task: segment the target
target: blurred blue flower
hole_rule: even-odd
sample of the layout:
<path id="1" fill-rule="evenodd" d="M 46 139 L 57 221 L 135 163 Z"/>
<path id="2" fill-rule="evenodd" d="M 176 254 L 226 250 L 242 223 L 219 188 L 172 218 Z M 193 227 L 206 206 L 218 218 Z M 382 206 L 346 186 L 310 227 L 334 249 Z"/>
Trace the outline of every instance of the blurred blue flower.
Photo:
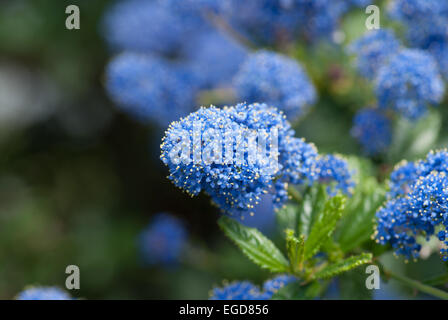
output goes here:
<path id="1" fill-rule="evenodd" d="M 407 39 L 411 46 L 425 50 L 434 55 L 436 61 L 439 65 L 441 72 L 448 78 L 447 68 L 448 62 L 447 45 L 448 47 L 448 2 L 437 0 L 395 0 L 390 3 L 389 9 L 389 13 L 392 18 L 398 20 L 406 27 L 407 31 L 406 35 Z"/>
<path id="2" fill-rule="evenodd" d="M 174 184 L 193 196 L 203 191 L 209 195 L 215 204 L 225 212 L 233 214 L 238 212 L 242 215 L 253 210 L 254 206 L 259 203 L 261 195 L 272 192 L 277 207 L 282 206 L 288 183 L 299 183 L 305 180 L 313 180 L 317 152 L 314 147 L 293 136 L 294 132 L 282 113 L 275 108 L 262 104 L 240 104 L 234 107 L 219 109 L 215 107 L 202 108 L 177 122 L 173 122 L 167 130 L 161 146 L 161 159 L 167 165 L 170 172 L 170 178 Z M 255 132 L 266 139 L 266 150 L 257 153 L 258 147 L 251 148 L 250 138 Z M 205 150 L 215 150 L 206 154 Z"/>
<path id="3" fill-rule="evenodd" d="M 258 287 L 247 281 L 243 281 L 241 282 L 234 282 L 227 285 L 222 288 L 214 288 L 210 295 L 210 300 L 259 300 L 264 299 Z"/>
<path id="4" fill-rule="evenodd" d="M 263 287 L 263 296 L 267 299 L 271 299 L 274 294 L 279 290 L 285 286 L 289 284 L 297 281 L 297 278 L 291 275 L 283 274 L 282 275 L 278 275 L 273 278 L 268 280 L 264 282 Z"/>
<path id="5" fill-rule="evenodd" d="M 212 290 L 211 296 L 210 300 L 267 300 L 271 299 L 274 294 L 280 289 L 289 284 L 297 280 L 297 278 L 293 276 L 284 274 L 286 275 L 278 275 L 273 278 L 268 280 L 264 282 L 262 291 L 258 287 L 247 281 L 238 282 L 234 282 L 227 285 L 222 288 L 216 288 Z"/>
<path id="6" fill-rule="evenodd" d="M 27 289 L 18 294 L 16 299 L 19 300 L 72 300 L 69 294 L 57 287 L 31 287 Z"/>
<path id="7" fill-rule="evenodd" d="M 143 122 L 151 121 L 161 126 L 165 126 L 170 122 L 184 115 L 193 110 L 196 90 L 194 78 L 178 66 L 169 63 L 159 58 L 147 55 L 130 53 L 124 53 L 114 58 L 109 64 L 106 71 L 106 88 L 111 98 L 122 110 Z"/>
<path id="8" fill-rule="evenodd" d="M 145 230 L 139 235 L 139 243 L 140 249 L 144 262 L 150 265 L 157 265 L 172 266 L 178 263 L 182 251 L 185 247 L 188 235 L 184 225 L 178 218 L 166 213 L 159 213 L 152 218 L 151 222 Z"/>
<path id="9" fill-rule="evenodd" d="M 219 17 L 225 21 L 233 29 L 252 41 L 261 44 L 269 44 L 274 45 L 291 41 L 297 33 L 300 14 L 297 9 L 293 7 L 281 0 L 248 0 L 244 1 L 236 0 L 221 0 L 218 12 Z"/>
<path id="10" fill-rule="evenodd" d="M 330 195 L 335 195 L 338 190 L 346 194 L 351 194 L 355 185 L 354 181 L 352 179 L 352 174 L 349 169 L 347 161 L 339 155 L 327 155 L 318 157 L 316 172 L 318 181 L 322 183 L 328 183 L 329 185 L 327 189 Z"/>
<path id="11" fill-rule="evenodd" d="M 158 1 L 173 11 L 184 16 L 206 16 L 211 13 L 215 13 L 220 10 L 222 5 L 221 0 L 156 0 Z"/>
<path id="12" fill-rule="evenodd" d="M 352 136 L 358 140 L 362 147 L 365 154 L 372 156 L 385 152 L 391 143 L 392 132 L 390 119 L 377 109 L 371 108 L 365 108 L 358 111 L 353 120 L 353 126 L 351 130 Z"/>
<path id="13" fill-rule="evenodd" d="M 199 34 L 194 37 L 186 44 L 185 63 L 188 70 L 194 74 L 201 87 L 206 89 L 229 85 L 233 77 L 237 72 L 241 64 L 247 56 L 247 49 L 228 35 L 216 30 L 209 30 Z"/>
<path id="14" fill-rule="evenodd" d="M 360 38 L 355 41 L 349 46 L 348 51 L 352 54 L 356 54 L 356 66 L 360 74 L 368 79 L 374 79 L 380 67 L 387 62 L 389 58 L 399 50 L 400 44 L 391 30 L 380 29 L 369 31 Z"/>
<path id="15" fill-rule="evenodd" d="M 335 31 L 339 29 L 339 24 L 342 17 L 349 9 L 352 4 L 350 1 L 330 0 L 286 0 L 289 2 L 293 3 L 294 7 L 300 11 L 300 22 L 299 27 L 302 29 L 301 32 L 309 41 L 315 41 L 324 38 L 329 38 Z"/>
<path id="16" fill-rule="evenodd" d="M 167 55 L 172 55 L 176 54 L 190 34 L 200 25 L 200 22 L 192 23 L 191 19 L 187 21 L 177 14 L 167 6 L 156 0 L 121 0 L 109 8 L 104 17 L 102 28 L 102 33 L 111 46 L 117 50 L 128 50 L 148 53 L 155 52 Z"/>
<path id="17" fill-rule="evenodd" d="M 389 62 L 381 67 L 376 78 L 376 86 L 375 90 L 378 101 L 379 107 L 384 109 L 388 108 L 394 110 L 405 117 L 412 120 L 418 119 L 426 112 L 428 104 L 436 104 L 440 102 L 444 94 L 444 85 L 440 75 L 435 61 L 432 56 L 420 50 L 414 49 L 404 49 L 392 57 Z"/>
<path id="18" fill-rule="evenodd" d="M 428 175 L 432 172 L 436 172 L 448 174 L 448 152 L 445 150 L 440 150 L 436 152 L 433 151 L 429 152 L 425 159 L 412 162 L 403 161 L 396 166 L 390 176 L 388 196 L 391 198 L 406 194 L 410 192 L 410 186 L 417 181 L 419 177 L 424 177 Z"/>
<path id="19" fill-rule="evenodd" d="M 435 41 L 444 41 L 448 39 L 447 29 L 448 27 L 448 4 L 446 1 L 434 0 L 394 0 L 390 3 L 388 12 L 391 17 L 403 23 L 407 29 L 407 36 L 408 40 L 412 46 L 421 47 L 426 44 L 427 44 L 428 40 Z"/>
<path id="20" fill-rule="evenodd" d="M 439 70 L 446 80 L 448 80 L 448 40 L 447 40 L 443 42 L 437 42 L 431 43 L 428 47 L 428 52 L 432 54 L 434 58 L 437 62 L 439 67 Z"/>
<path id="21" fill-rule="evenodd" d="M 248 0 L 244 1 L 236 0 L 222 0 L 218 10 L 220 17 L 224 19 L 231 27 L 256 43 L 272 45 L 282 45 L 295 40 L 300 36 L 310 42 L 316 42 L 322 39 L 331 39 L 332 34 L 338 29 L 342 15 L 346 13 L 353 5 L 358 6 L 364 4 L 363 0 L 346 1 L 324 0 Z"/>
<path id="22" fill-rule="evenodd" d="M 306 112 L 311 104 L 315 103 L 316 97 L 316 91 L 305 72 L 298 62 L 290 58 L 280 54 L 263 50 L 249 55 L 234 79 L 234 84 L 238 97 L 251 103 L 254 102 L 266 103 L 276 107 L 283 111 L 288 118 L 292 121 L 302 117 Z"/>
<path id="23" fill-rule="evenodd" d="M 448 181 L 447 177 L 448 161 L 448 152 L 444 150 L 437 152 L 430 152 L 425 160 L 416 161 L 412 164 L 405 163 L 395 169 L 391 176 L 391 190 L 388 195 L 390 200 L 377 212 L 378 223 L 375 237 L 379 243 L 384 244 L 390 243 L 394 249 L 396 254 L 403 255 L 407 258 L 418 258 L 421 246 L 415 238 L 420 235 L 429 240 L 430 236 L 434 235 L 437 228 L 443 228 L 442 232 L 438 233 L 439 240 L 448 245 L 445 236 L 448 226 Z M 444 260 L 448 260 L 448 251 L 443 247 L 441 254 Z"/>

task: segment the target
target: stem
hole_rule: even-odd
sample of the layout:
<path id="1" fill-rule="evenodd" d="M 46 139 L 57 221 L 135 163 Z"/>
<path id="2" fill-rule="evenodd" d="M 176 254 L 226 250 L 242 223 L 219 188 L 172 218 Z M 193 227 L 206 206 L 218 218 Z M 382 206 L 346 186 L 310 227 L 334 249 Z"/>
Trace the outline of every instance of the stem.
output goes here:
<path id="1" fill-rule="evenodd" d="M 426 293 L 444 300 L 448 300 L 448 292 L 426 285 L 420 282 L 392 272 L 384 270 L 383 272 L 388 276 L 405 284 L 422 292 Z"/>

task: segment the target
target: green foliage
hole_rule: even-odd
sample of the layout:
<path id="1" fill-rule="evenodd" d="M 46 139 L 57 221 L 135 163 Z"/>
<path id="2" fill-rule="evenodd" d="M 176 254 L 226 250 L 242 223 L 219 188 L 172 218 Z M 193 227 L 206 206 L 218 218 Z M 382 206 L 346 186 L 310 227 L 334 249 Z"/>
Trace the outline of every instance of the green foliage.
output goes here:
<path id="1" fill-rule="evenodd" d="M 311 230 L 311 226 L 312 226 L 317 216 L 322 210 L 326 200 L 326 193 L 324 185 L 320 185 L 310 188 L 305 194 L 302 201 L 299 206 L 299 222 L 298 231 L 300 235 L 308 236 Z"/>
<path id="2" fill-rule="evenodd" d="M 274 245 L 272 241 L 267 238 L 260 232 L 257 229 L 246 227 L 234 220 L 223 215 L 219 220 L 218 224 L 227 236 L 238 245 L 238 246 L 247 257 L 262 268 L 267 269 L 273 272 L 287 272 L 289 267 L 287 260 L 278 248 Z"/>
<path id="3" fill-rule="evenodd" d="M 357 181 L 357 186 L 352 196 L 348 199 L 347 204 L 343 212 L 341 221 L 335 236 L 336 241 L 344 252 L 348 252 L 358 247 L 363 243 L 369 240 L 374 230 L 374 218 L 377 210 L 385 200 L 385 191 L 383 186 L 378 183 L 376 179 L 367 174 L 372 171 L 370 163 L 366 160 L 362 161 L 357 158 L 352 157 L 350 163 L 355 169 L 357 173 L 356 177 Z"/>
<path id="4" fill-rule="evenodd" d="M 415 123 L 405 119 L 400 118 L 397 122 L 394 128 L 393 139 L 392 144 L 389 149 L 387 156 L 389 163 L 394 164 L 404 159 L 412 160 L 423 157 L 434 147 L 440 132 L 442 123 L 440 115 L 437 111 L 430 111 L 427 116 Z"/>
<path id="5" fill-rule="evenodd" d="M 287 285 L 280 289 L 273 295 L 272 300 L 305 300 L 312 299 L 318 296 L 321 290 L 321 286 L 318 282 L 314 282 L 306 285 L 303 285 L 298 282 L 294 282 Z"/>
<path id="6" fill-rule="evenodd" d="M 291 229 L 295 230 L 297 226 L 297 219 L 299 208 L 298 204 L 289 203 L 282 208 L 277 211 L 276 214 L 277 225 L 279 230 L 283 232 L 283 231 L 287 229 Z"/>
<path id="7" fill-rule="evenodd" d="M 291 270 L 293 273 L 297 273 L 302 270 L 304 261 L 305 243 L 305 236 L 301 235 L 298 239 L 294 235 L 294 231 L 290 229 L 286 229 L 286 243 L 289 260 L 290 260 Z"/>
<path id="8" fill-rule="evenodd" d="M 335 276 L 343 272 L 345 272 L 364 264 L 371 262 L 372 258 L 372 254 L 368 253 L 364 253 L 359 255 L 350 257 L 348 258 L 327 266 L 316 272 L 313 276 L 314 279 L 321 279 L 330 278 Z"/>
<path id="9" fill-rule="evenodd" d="M 304 255 L 306 260 L 310 258 L 315 254 L 316 254 L 324 242 L 328 240 L 335 228 L 338 221 L 341 217 L 344 206 L 346 199 L 343 195 L 336 195 L 325 202 L 324 208 L 317 214 L 316 221 L 313 225 L 308 238 L 306 239 L 305 246 L 305 251 Z"/>
<path id="10" fill-rule="evenodd" d="M 363 268 L 356 268 L 341 274 L 336 278 L 338 279 L 339 297 L 341 299 L 353 299 L 362 300 L 371 299 L 373 291 L 366 288 L 366 284 L 365 283 L 367 274 Z"/>

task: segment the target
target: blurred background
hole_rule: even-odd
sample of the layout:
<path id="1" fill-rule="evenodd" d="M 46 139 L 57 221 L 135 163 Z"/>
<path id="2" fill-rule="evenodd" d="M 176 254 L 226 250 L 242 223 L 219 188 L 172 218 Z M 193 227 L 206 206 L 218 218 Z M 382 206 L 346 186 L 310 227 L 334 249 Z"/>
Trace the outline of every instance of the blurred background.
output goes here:
<path id="1" fill-rule="evenodd" d="M 258 284 L 269 276 L 245 258 L 223 235 L 216 223 L 219 214 L 204 194 L 192 199 L 173 185 L 166 177 L 168 173 L 159 158 L 159 146 L 163 131 L 153 124 L 138 122 L 115 106 L 104 89 L 105 68 L 114 55 L 101 32 L 101 22 L 112 1 L 2 0 L 0 7 L 0 299 L 11 299 L 27 285 L 64 286 L 66 265 L 78 265 L 81 272 L 81 289 L 70 293 L 75 297 L 90 299 L 207 299 L 210 289 L 226 280 L 250 280 Z M 373 99 L 369 83 L 359 81 L 342 46 L 323 42 L 312 47 L 305 43 L 294 47 L 290 54 L 302 62 L 317 89 L 319 98 L 305 120 L 295 124 L 297 135 L 315 143 L 322 152 L 336 152 L 344 154 L 360 154 L 360 147 L 349 133 L 354 113 Z M 189 234 L 181 262 L 167 267 L 145 262 L 141 249 L 142 233 L 155 215 L 161 212 L 169 212 L 181 220 Z M 363 7 L 345 15 L 338 34 L 346 44 L 364 32 L 365 13 Z M 397 270 L 405 270 L 409 276 L 434 272 L 442 267 L 436 254 L 416 264 L 405 264 L 402 260 L 389 257 L 384 258 Z M 430 147 L 443 145 L 446 100 L 430 124 L 422 124 L 423 128 L 434 130 L 434 122 L 441 140 L 418 147 L 409 158 L 423 156 Z M 70 4 L 78 4 L 81 14 L 81 29 L 67 31 L 65 7 Z M 367 298 L 372 294 L 358 285 L 357 289 L 338 285 L 332 298 Z M 390 291 L 380 291 L 384 298 L 412 298 L 414 293 L 391 281 L 388 285 Z M 382 178 L 399 158 L 373 159 L 378 168 L 378 176 Z M 362 270 L 347 274 L 354 286 L 362 280 Z"/>

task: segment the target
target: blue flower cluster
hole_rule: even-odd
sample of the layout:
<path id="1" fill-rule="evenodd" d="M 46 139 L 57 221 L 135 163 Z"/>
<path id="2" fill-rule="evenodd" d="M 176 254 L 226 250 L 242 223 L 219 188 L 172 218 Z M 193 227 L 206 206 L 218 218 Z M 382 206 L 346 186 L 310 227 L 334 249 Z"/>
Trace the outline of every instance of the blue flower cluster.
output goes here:
<path id="1" fill-rule="evenodd" d="M 267 299 L 269 299 L 279 290 L 287 285 L 296 281 L 297 281 L 297 278 L 291 275 L 282 274 L 275 277 L 264 282 L 263 287 L 264 295 L 265 295 Z"/>
<path id="2" fill-rule="evenodd" d="M 217 11 L 219 17 L 223 19 L 233 28 L 246 37 L 257 43 L 272 45 L 282 45 L 292 41 L 300 36 L 310 42 L 317 41 L 321 39 L 330 38 L 333 33 L 339 28 L 339 24 L 342 17 L 352 6 L 361 6 L 367 3 L 363 0 L 346 1 L 316 0 L 248 0 L 244 1 L 234 0 L 221 0 Z"/>
<path id="3" fill-rule="evenodd" d="M 150 265 L 156 265 L 160 264 L 166 266 L 173 266 L 177 264 L 183 249 L 184 249 L 186 244 L 188 235 L 184 225 L 178 218 L 166 213 L 159 213 L 153 217 L 151 222 L 145 230 L 139 235 L 139 246 L 144 262 Z"/>
<path id="4" fill-rule="evenodd" d="M 211 2 L 194 0 L 183 1 L 171 0 L 121 0 L 109 9 L 103 21 L 103 34 L 115 51 L 125 52 L 111 61 L 106 73 L 106 88 L 113 101 L 124 111 L 143 122 L 149 122 L 163 127 L 173 120 L 186 115 L 193 110 L 200 90 L 217 88 L 223 86 L 230 86 L 231 81 L 247 54 L 247 49 L 231 37 L 208 21 L 206 13 L 212 9 Z"/>
<path id="5" fill-rule="evenodd" d="M 247 48 L 237 42 L 228 35 L 220 31 L 214 30 L 210 30 L 199 34 L 186 44 L 184 63 L 189 72 L 194 75 L 197 82 L 201 89 L 208 89 L 218 87 L 225 87 L 229 85 L 245 59 L 247 55 Z"/>
<path id="6" fill-rule="evenodd" d="M 102 33 L 113 49 L 120 51 L 127 50 L 141 52 L 154 52 L 167 55 L 175 55 L 178 50 L 181 50 L 186 38 L 190 36 L 202 23 L 200 16 L 190 15 L 188 21 L 185 17 L 178 14 L 168 5 L 164 5 L 165 1 L 151 0 L 121 0 L 109 8 L 103 20 Z"/>
<path id="7" fill-rule="evenodd" d="M 434 105 L 440 103 L 444 94 L 444 85 L 435 60 L 431 55 L 422 50 L 402 48 L 392 32 L 388 30 L 375 30 L 368 33 L 356 41 L 349 47 L 349 51 L 357 54 L 357 67 L 361 75 L 375 82 L 375 91 L 379 108 L 392 110 L 409 119 L 415 120 L 421 117 L 426 111 L 428 105 Z"/>
<path id="8" fill-rule="evenodd" d="M 71 296 L 67 293 L 61 289 L 57 287 L 31 287 L 26 289 L 19 293 L 16 299 L 19 300 L 72 300 Z"/>
<path id="9" fill-rule="evenodd" d="M 379 107 L 384 109 L 388 108 L 396 111 L 405 117 L 412 120 L 417 119 L 423 115 L 426 111 L 428 104 L 437 104 L 442 100 L 444 93 L 444 85 L 439 73 L 436 63 L 432 56 L 420 50 L 414 49 L 403 49 L 391 58 L 389 62 L 379 69 L 376 81 L 376 92 Z"/>
<path id="10" fill-rule="evenodd" d="M 390 183 L 389 200 L 377 213 L 378 226 L 375 235 L 378 242 L 382 244 L 390 243 L 394 249 L 396 254 L 402 255 L 408 258 L 418 258 L 421 246 L 417 241 L 418 236 L 425 237 L 428 241 L 430 236 L 434 235 L 437 229 L 441 229 L 438 233 L 439 240 L 448 245 L 446 238 L 448 226 L 448 154 L 446 150 L 435 152 L 430 152 L 424 160 L 417 161 L 411 164 L 405 162 L 399 165 L 391 175 Z M 448 261 L 448 252 L 445 248 L 440 251 L 444 261 Z"/>
<path id="11" fill-rule="evenodd" d="M 297 61 L 277 53 L 263 50 L 249 55 L 241 67 L 234 80 L 234 84 L 238 97 L 242 100 L 250 103 L 257 102 L 262 102 L 276 107 L 283 111 L 290 121 L 295 120 L 303 116 L 316 99 L 316 93 L 315 88 L 302 68 Z"/>
<path id="12" fill-rule="evenodd" d="M 154 121 L 162 126 L 166 126 L 172 121 L 186 114 L 191 110 L 195 103 L 194 90 L 190 75 L 186 72 L 182 72 L 179 67 L 168 63 L 162 59 L 153 56 L 134 53 L 124 53 L 114 58 L 108 66 L 106 73 L 106 89 L 113 100 L 116 101 L 119 107 L 140 121 Z"/>
<path id="13" fill-rule="evenodd" d="M 353 181 L 351 180 L 352 172 L 349 170 L 347 161 L 338 155 L 327 155 L 318 157 L 316 167 L 316 174 L 318 182 L 330 184 L 327 189 L 330 195 L 335 195 L 338 190 L 346 194 L 351 194 L 355 185 Z"/>
<path id="14" fill-rule="evenodd" d="M 436 59 L 439 64 L 440 70 L 448 79 L 448 53 L 447 49 L 448 41 L 448 4 L 446 1 L 434 0 L 395 0 L 390 3 L 389 13 L 392 18 L 401 22 L 407 28 L 407 39 L 411 46 L 417 48 L 429 51 Z"/>
<path id="15" fill-rule="evenodd" d="M 240 282 L 234 282 L 227 285 L 222 288 L 213 288 L 211 295 L 210 300 L 261 300 L 261 293 L 259 288 L 253 284 L 247 281 Z"/>
<path id="16" fill-rule="evenodd" d="M 349 53 L 356 55 L 356 66 L 359 74 L 368 79 L 373 80 L 381 66 L 385 64 L 391 56 L 397 52 L 400 48 L 400 44 L 392 31 L 385 29 L 371 30 L 362 37 L 351 44 L 348 48 Z"/>
<path id="17" fill-rule="evenodd" d="M 203 191 L 208 194 L 216 205 L 228 214 L 238 213 L 242 215 L 253 210 L 254 206 L 258 204 L 262 195 L 268 193 L 272 194 L 275 207 L 281 207 L 288 198 L 287 192 L 288 184 L 312 183 L 316 181 L 336 181 L 336 187 L 349 192 L 351 182 L 345 161 L 338 158 L 326 157 L 319 159 L 316 148 L 302 139 L 294 137 L 294 132 L 282 113 L 277 109 L 264 104 L 240 104 L 222 109 L 214 107 L 202 108 L 177 122 L 173 122 L 166 132 L 161 145 L 161 158 L 170 171 L 170 178 L 174 184 L 193 196 Z M 262 140 L 265 140 L 265 148 L 258 152 Z M 254 133 L 261 134 L 254 138 Z M 253 145 L 257 140 L 259 144 Z"/>
<path id="18" fill-rule="evenodd" d="M 391 143 L 392 132 L 390 119 L 382 112 L 375 108 L 365 108 L 358 111 L 353 120 L 353 126 L 351 130 L 352 136 L 358 140 L 362 147 L 365 154 L 372 156 L 385 152 Z"/>
<path id="19" fill-rule="evenodd" d="M 291 283 L 298 280 L 296 277 L 288 275 L 279 275 L 267 281 L 263 284 L 263 290 L 261 291 L 258 287 L 247 281 L 238 282 L 234 282 L 225 286 L 222 288 L 217 288 L 213 289 L 211 295 L 210 300 L 269 300 L 278 290 Z"/>
<path id="20" fill-rule="evenodd" d="M 391 142 L 391 125 L 387 113 L 400 115 L 410 120 L 417 120 L 426 113 L 428 105 L 435 105 L 441 102 L 445 91 L 444 85 L 435 60 L 432 56 L 423 50 L 403 48 L 391 30 L 380 30 L 370 31 L 349 46 L 349 52 L 357 54 L 356 65 L 359 73 L 366 78 L 372 80 L 374 83 L 378 109 L 362 109 L 355 116 L 351 133 L 360 143 L 367 155 L 374 156 L 386 151 Z M 443 54 L 444 49 L 440 49 L 438 53 Z"/>

